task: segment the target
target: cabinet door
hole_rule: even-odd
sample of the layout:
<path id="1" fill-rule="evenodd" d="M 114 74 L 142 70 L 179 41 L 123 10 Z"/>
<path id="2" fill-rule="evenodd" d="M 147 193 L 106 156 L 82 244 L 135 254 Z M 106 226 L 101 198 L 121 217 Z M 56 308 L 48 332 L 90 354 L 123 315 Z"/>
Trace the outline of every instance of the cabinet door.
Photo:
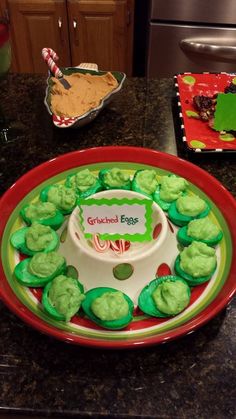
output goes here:
<path id="1" fill-rule="evenodd" d="M 0 19 L 5 17 L 6 4 L 6 0 L 2 0 L 0 3 Z"/>
<path id="2" fill-rule="evenodd" d="M 68 35 L 68 28 L 66 4 L 63 0 L 7 0 L 12 34 L 13 48 L 16 56 L 17 64 L 17 69 L 19 72 L 44 73 L 47 71 L 46 65 L 43 61 L 41 53 L 42 48 L 49 47 L 56 51 L 59 56 L 59 66 L 70 66 L 70 57 Z"/>
<path id="3" fill-rule="evenodd" d="M 0 0 L 0 19 L 8 20 L 8 14 L 6 0 Z M 14 54 L 14 50 L 15 49 L 11 48 L 12 51 L 11 56 L 11 67 L 10 71 L 15 72 L 17 71 L 17 66 Z M 12 40 L 11 43 L 12 45 Z"/>
<path id="4" fill-rule="evenodd" d="M 72 65 L 77 65 L 82 62 L 97 63 L 100 70 L 116 70 L 125 72 L 131 75 L 132 61 L 132 47 L 133 25 L 133 0 L 93 0 L 68 0 L 68 10 L 72 61 Z"/>

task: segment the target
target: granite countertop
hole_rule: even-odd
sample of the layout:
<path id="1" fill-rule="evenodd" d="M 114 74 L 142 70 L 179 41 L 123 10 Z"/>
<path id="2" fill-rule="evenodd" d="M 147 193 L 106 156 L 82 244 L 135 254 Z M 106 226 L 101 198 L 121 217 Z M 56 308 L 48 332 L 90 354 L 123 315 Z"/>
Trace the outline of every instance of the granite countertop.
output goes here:
<path id="1" fill-rule="evenodd" d="M 219 419 L 236 417 L 236 299 L 225 309 L 207 324 L 188 336 L 162 345 L 133 350 L 100 350 L 69 345 L 33 330 L 13 314 L 0 302 L 1 321 L 0 326 L 0 411 L 3 417 L 69 417 L 84 418 L 88 417 L 107 418 L 210 418 Z M 1 142 L 0 165 L 0 193 L 4 192 L 22 175 L 39 164 L 64 153 L 96 146 L 121 145 L 140 146 L 162 151 L 190 160 L 180 142 L 176 143 L 172 111 L 173 83 L 172 79 L 150 80 L 135 78 L 126 80 L 124 88 L 91 124 L 79 130 L 62 130 L 53 128 L 50 118 L 43 103 L 46 77 L 37 75 L 9 75 L 7 80 L 1 81 L 0 102 L 8 116 L 17 122 L 12 122 L 19 134 L 15 141 Z M 195 163 L 215 176 L 236 197 L 236 167 L 233 156 L 215 156 L 195 157 Z"/>

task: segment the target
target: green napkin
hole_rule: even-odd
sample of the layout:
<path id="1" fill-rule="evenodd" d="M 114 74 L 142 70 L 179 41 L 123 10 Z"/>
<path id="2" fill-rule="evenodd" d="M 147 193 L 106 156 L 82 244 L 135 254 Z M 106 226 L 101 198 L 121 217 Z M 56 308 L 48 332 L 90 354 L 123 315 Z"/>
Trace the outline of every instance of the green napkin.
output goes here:
<path id="1" fill-rule="evenodd" d="M 220 92 L 217 96 L 217 100 L 216 109 L 214 116 L 214 129 L 217 131 L 232 131 L 230 130 L 236 131 L 236 94 L 230 93 L 225 94 Z"/>

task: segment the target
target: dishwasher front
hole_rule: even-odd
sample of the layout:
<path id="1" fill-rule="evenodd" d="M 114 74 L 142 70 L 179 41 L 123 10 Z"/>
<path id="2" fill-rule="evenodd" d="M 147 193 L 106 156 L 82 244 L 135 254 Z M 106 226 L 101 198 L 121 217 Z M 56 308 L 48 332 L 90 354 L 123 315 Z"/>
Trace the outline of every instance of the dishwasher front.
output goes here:
<path id="1" fill-rule="evenodd" d="M 151 0 L 151 1 L 149 24 L 148 50 L 147 59 L 147 75 L 149 78 L 154 77 L 169 77 L 176 73 L 189 72 L 236 72 L 236 0 L 208 0 L 208 2 L 199 0 Z"/>

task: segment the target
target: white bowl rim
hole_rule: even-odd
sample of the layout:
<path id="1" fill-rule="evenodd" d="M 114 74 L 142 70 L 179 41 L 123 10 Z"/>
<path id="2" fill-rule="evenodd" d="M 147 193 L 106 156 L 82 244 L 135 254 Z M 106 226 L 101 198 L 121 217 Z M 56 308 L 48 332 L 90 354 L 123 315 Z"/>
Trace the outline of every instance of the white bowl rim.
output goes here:
<path id="1" fill-rule="evenodd" d="M 166 216 L 164 212 L 161 208 L 155 201 L 151 200 L 153 204 L 154 209 L 158 213 L 160 217 L 160 221 L 162 225 L 162 229 L 159 238 L 155 241 L 151 247 L 145 250 L 141 254 L 130 256 L 126 256 L 124 255 L 122 259 L 122 263 L 129 263 L 136 262 L 143 259 L 145 257 L 151 256 L 154 252 L 158 251 L 158 249 L 162 245 L 164 241 L 167 236 L 168 228 L 168 224 Z M 78 210 L 77 206 L 72 213 L 69 220 L 68 225 L 68 231 L 70 231 L 70 236 L 74 244 L 78 247 L 88 256 L 94 259 L 101 261 L 104 257 L 104 253 L 92 253 L 86 248 L 81 246 L 75 238 L 74 234 L 72 234 L 73 227 L 71 221 L 73 216 Z M 108 195 L 107 192 L 115 192 L 118 196 L 121 195 L 128 191 L 128 195 L 134 197 L 142 199 L 150 199 L 142 194 L 131 190 L 111 189 L 112 190 L 107 190 L 99 192 L 89 197 L 89 198 L 94 197 L 103 197 Z M 117 257 L 109 255 L 109 262 L 119 262 L 119 259 Z"/>

